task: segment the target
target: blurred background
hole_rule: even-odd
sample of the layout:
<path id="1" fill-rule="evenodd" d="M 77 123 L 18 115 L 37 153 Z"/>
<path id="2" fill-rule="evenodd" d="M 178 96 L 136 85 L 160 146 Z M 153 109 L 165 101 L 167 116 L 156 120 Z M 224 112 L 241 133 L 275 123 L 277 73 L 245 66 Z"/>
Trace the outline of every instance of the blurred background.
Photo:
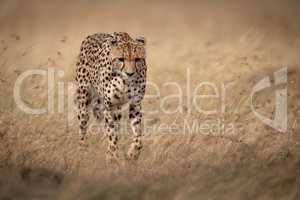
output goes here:
<path id="1" fill-rule="evenodd" d="M 0 199 L 300 199 L 300 138 L 299 134 L 300 94 L 299 70 L 300 34 L 300 2 L 295 0 L 280 1 L 262 0 L 248 1 L 192 0 L 188 1 L 100 0 L 46 0 L 42 1 L 0 0 L 0 189 Z M 68 126 L 67 119 L 68 109 L 61 113 L 57 112 L 57 101 L 55 101 L 55 112 L 41 115 L 32 115 L 22 112 L 15 103 L 13 93 L 15 82 L 20 75 L 30 69 L 42 69 L 46 70 L 50 67 L 65 72 L 63 77 L 55 76 L 55 82 L 65 82 L 65 103 L 67 107 L 67 83 L 74 80 L 75 62 L 81 42 L 86 36 L 98 32 L 111 33 L 117 31 L 128 32 L 132 37 L 143 35 L 147 41 L 148 80 L 159 86 L 161 97 L 145 99 L 143 109 L 161 108 L 163 97 L 179 94 L 175 87 L 163 85 L 168 82 L 177 82 L 183 89 L 183 103 L 179 104 L 178 99 L 168 99 L 162 106 L 168 110 L 175 110 L 180 104 L 182 112 L 168 114 L 159 109 L 159 113 L 145 113 L 148 125 L 147 134 L 144 138 L 144 150 L 138 162 L 132 165 L 124 160 L 122 166 L 106 166 L 105 161 L 106 139 L 102 133 L 94 134 L 97 125 L 93 120 L 86 150 L 78 147 L 77 126 Z M 288 90 L 288 127 L 286 132 L 282 133 L 266 125 L 257 118 L 251 110 L 250 94 L 254 85 L 268 75 L 274 84 L 273 72 L 284 67 L 288 67 L 288 80 L 286 86 Z M 186 100 L 194 97 L 192 93 L 186 93 L 189 86 L 193 89 L 200 83 L 206 81 L 215 84 L 221 92 L 222 85 L 227 85 L 224 112 L 210 115 L 196 112 Z M 47 107 L 47 77 L 35 75 L 27 78 L 22 86 L 22 98 L 29 105 L 35 108 Z M 211 119 L 220 120 L 222 124 L 233 124 L 234 132 L 219 132 L 214 129 L 208 132 L 196 130 L 191 134 L 183 134 L 185 127 L 183 122 L 194 122 L 201 123 Z M 274 88 L 268 88 L 254 97 L 254 106 L 258 112 L 271 118 L 275 110 L 275 95 Z M 219 108 L 220 103 L 217 99 L 201 99 L 201 106 L 205 109 Z M 130 133 L 121 136 L 120 145 L 121 155 L 126 151 L 131 139 Z M 175 124 L 180 125 L 171 132 L 157 128 L 162 124 Z M 209 87 L 200 89 L 199 94 L 210 94 Z M 155 88 L 148 86 L 147 94 L 155 94 Z M 190 83 L 187 83 L 187 68 L 191 71 Z M 57 84 L 54 92 L 57 98 Z"/>

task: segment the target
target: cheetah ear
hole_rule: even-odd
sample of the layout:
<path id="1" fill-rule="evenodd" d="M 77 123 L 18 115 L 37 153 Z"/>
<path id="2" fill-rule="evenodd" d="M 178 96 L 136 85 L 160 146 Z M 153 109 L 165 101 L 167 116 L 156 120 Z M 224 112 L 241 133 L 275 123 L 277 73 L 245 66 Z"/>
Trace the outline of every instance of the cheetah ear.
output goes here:
<path id="1" fill-rule="evenodd" d="M 112 45 L 115 45 L 117 42 L 117 38 L 115 37 L 113 37 L 110 41 Z"/>
<path id="2" fill-rule="evenodd" d="M 110 36 L 112 36 L 111 40 L 111 44 L 114 45 L 119 41 L 120 41 L 120 38 L 118 33 L 116 32 L 115 32 Z"/>
<path id="3" fill-rule="evenodd" d="M 143 45 L 146 45 L 146 41 L 145 37 L 142 36 L 138 36 L 138 38 L 137 36 L 135 40 Z"/>
<path id="4" fill-rule="evenodd" d="M 111 44 L 114 45 L 118 42 L 114 40 L 111 40 Z"/>

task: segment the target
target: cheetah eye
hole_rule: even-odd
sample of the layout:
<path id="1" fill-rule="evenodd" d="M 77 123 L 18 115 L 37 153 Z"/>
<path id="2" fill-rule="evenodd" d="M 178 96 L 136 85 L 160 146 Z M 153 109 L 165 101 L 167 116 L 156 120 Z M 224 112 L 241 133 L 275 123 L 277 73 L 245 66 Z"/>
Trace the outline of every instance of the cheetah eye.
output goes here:
<path id="1" fill-rule="evenodd" d="M 139 62 L 143 59 L 140 58 L 135 58 L 135 62 Z"/>
<path id="2" fill-rule="evenodd" d="M 118 61 L 123 62 L 124 62 L 124 58 L 118 58 Z"/>

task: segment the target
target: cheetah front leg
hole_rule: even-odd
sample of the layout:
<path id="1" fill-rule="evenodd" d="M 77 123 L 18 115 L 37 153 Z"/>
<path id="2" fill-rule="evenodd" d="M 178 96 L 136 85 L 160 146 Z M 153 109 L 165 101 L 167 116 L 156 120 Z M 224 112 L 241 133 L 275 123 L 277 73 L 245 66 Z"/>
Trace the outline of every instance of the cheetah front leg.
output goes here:
<path id="1" fill-rule="evenodd" d="M 131 121 L 131 127 L 134 135 L 132 144 L 131 145 L 127 154 L 128 158 L 132 160 L 137 160 L 141 152 L 142 146 L 141 138 L 142 136 L 142 127 L 141 123 L 142 117 L 141 109 L 141 105 L 140 103 L 136 105 L 135 104 L 131 104 L 129 110 L 129 117 Z"/>
<path id="2" fill-rule="evenodd" d="M 108 137 L 108 148 L 106 154 L 106 159 L 108 163 L 115 161 L 118 163 L 119 156 L 118 155 L 118 145 L 117 147 L 118 138 L 117 131 L 118 133 L 120 127 L 121 113 L 121 107 L 117 107 L 115 108 L 105 109 L 104 114 L 105 123 L 104 121 L 105 127 L 106 136 Z"/>

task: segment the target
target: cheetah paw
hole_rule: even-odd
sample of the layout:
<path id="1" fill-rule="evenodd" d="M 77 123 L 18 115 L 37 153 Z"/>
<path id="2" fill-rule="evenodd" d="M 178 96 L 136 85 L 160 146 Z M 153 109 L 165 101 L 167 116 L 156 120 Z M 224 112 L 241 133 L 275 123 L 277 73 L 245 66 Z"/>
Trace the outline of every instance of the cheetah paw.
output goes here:
<path id="1" fill-rule="evenodd" d="M 119 157 L 117 153 L 107 152 L 106 153 L 106 163 L 108 166 L 116 164 L 118 166 L 120 166 Z"/>
<path id="2" fill-rule="evenodd" d="M 140 154 L 140 150 L 139 150 L 135 147 L 131 147 L 133 148 L 130 148 L 127 154 L 127 158 L 128 160 L 132 160 L 133 161 L 138 160 Z"/>
<path id="3" fill-rule="evenodd" d="M 79 145 L 81 148 L 85 148 L 88 147 L 87 140 L 88 139 L 84 136 L 81 136 L 79 140 Z"/>

